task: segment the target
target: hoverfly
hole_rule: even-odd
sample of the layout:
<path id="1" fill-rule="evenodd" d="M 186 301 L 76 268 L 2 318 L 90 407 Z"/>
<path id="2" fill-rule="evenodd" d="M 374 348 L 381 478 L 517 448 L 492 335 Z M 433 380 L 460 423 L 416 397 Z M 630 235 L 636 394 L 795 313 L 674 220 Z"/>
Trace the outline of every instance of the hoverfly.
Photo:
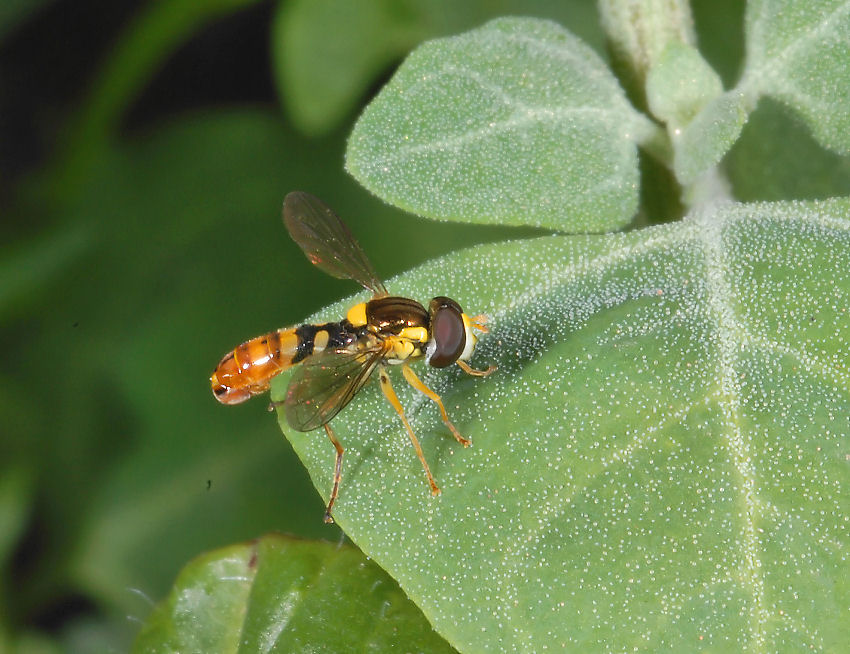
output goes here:
<path id="1" fill-rule="evenodd" d="M 280 329 L 242 343 L 223 357 L 210 379 L 214 395 L 223 404 L 237 404 L 269 389 L 271 379 L 283 370 L 301 364 L 290 381 L 285 399 L 269 408 L 282 405 L 291 428 L 306 432 L 323 426 L 336 451 L 333 484 L 324 519 L 332 523 L 332 511 L 340 485 L 344 449 L 329 424 L 366 383 L 377 368 L 382 393 L 396 411 L 423 466 L 433 496 L 440 492 L 391 382 L 385 365 L 400 365 L 404 379 L 438 406 L 443 423 L 464 448 L 470 444 L 450 421 L 440 397 L 418 378 L 408 363 L 423 358 L 435 369 L 456 364 L 469 375 L 486 376 L 496 369 L 476 370 L 467 363 L 478 341 L 474 330 L 487 332 L 484 316 L 468 317 L 454 300 L 440 296 L 431 300 L 428 309 L 414 300 L 389 294 L 362 249 L 340 218 L 318 198 L 303 192 L 291 192 L 284 200 L 283 219 L 288 232 L 313 264 L 334 277 L 354 280 L 373 293 L 373 299 L 353 306 L 342 321 Z"/>

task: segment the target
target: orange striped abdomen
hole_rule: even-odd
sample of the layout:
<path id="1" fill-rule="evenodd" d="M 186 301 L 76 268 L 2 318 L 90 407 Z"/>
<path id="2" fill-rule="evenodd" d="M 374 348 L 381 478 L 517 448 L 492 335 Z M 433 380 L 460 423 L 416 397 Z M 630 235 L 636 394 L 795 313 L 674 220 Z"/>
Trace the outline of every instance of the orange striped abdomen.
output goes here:
<path id="1" fill-rule="evenodd" d="M 237 404 L 267 390 L 273 377 L 298 362 L 297 356 L 300 340 L 295 328 L 274 331 L 244 342 L 222 358 L 210 379 L 213 393 L 218 400 L 225 404 Z"/>

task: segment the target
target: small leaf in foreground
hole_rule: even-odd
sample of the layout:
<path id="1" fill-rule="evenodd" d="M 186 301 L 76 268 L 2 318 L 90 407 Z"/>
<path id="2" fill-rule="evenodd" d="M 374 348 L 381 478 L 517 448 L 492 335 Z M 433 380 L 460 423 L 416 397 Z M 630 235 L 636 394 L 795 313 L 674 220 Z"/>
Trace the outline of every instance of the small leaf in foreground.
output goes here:
<path id="1" fill-rule="evenodd" d="M 137 638 L 133 651 L 142 654 L 169 652 L 214 654 L 219 652 L 266 653 L 371 651 L 384 652 L 403 647 L 403 651 L 448 654 L 455 651 L 434 632 L 417 608 L 402 593 L 395 582 L 374 563 L 366 559 L 356 548 L 269 535 L 255 542 L 231 546 L 198 557 L 182 570 L 169 597 L 155 609 Z"/>
<path id="2" fill-rule="evenodd" d="M 347 169 L 367 188 L 393 204 L 426 217 L 470 222 L 538 226 L 573 232 L 611 230 L 625 225 L 636 211 L 638 196 L 637 142 L 647 135 L 649 121 L 632 109 L 613 75 L 595 52 L 557 24 L 543 19 L 500 18 L 463 35 L 424 43 L 412 53 L 358 121 L 350 139 L 346 159 Z"/>

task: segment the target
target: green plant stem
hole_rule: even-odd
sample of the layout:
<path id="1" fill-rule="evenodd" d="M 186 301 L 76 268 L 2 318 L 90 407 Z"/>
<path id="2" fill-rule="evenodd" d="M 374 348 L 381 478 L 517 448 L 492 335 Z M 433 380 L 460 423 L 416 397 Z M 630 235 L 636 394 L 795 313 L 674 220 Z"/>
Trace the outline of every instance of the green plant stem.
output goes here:
<path id="1" fill-rule="evenodd" d="M 734 198 L 731 193 L 731 185 L 727 177 L 720 167 L 711 167 L 693 183 L 684 187 L 682 193 L 682 201 L 690 212 L 706 206 L 731 202 Z"/>

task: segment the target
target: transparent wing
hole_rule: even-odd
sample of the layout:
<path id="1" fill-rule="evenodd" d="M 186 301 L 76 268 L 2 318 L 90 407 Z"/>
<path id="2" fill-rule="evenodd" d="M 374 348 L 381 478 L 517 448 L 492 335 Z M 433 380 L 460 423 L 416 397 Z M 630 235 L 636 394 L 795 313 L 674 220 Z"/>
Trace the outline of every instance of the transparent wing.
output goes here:
<path id="1" fill-rule="evenodd" d="M 368 380 L 385 352 L 381 344 L 373 348 L 357 351 L 346 349 L 329 349 L 305 359 L 290 381 L 284 403 L 286 418 L 290 425 L 298 431 L 310 431 L 327 423 L 345 407 Z"/>
<path id="2" fill-rule="evenodd" d="M 284 201 L 283 215 L 284 223 L 292 238 L 301 248 L 312 263 L 327 273 L 338 278 L 354 280 L 377 295 L 387 295 L 386 288 L 374 270 L 368 258 L 345 224 L 329 207 L 316 197 L 304 192 L 292 192 L 287 195 Z"/>

